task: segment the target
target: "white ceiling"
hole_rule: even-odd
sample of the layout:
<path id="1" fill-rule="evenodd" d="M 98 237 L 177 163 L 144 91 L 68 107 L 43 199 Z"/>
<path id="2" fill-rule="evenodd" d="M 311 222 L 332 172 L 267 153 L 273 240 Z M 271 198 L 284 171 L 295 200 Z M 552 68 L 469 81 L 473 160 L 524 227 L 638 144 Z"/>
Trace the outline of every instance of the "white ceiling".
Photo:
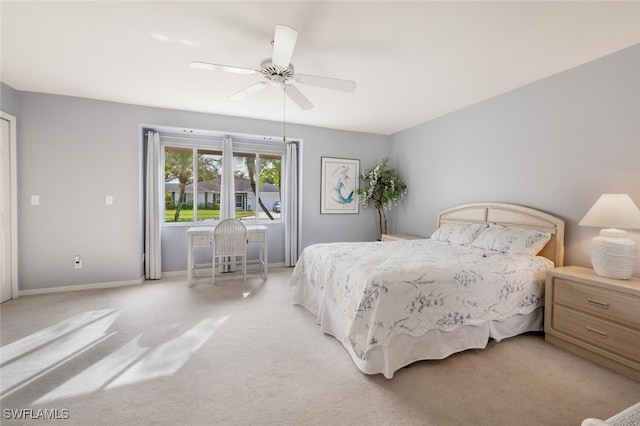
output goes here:
<path id="1" fill-rule="evenodd" d="M 189 62 L 195 60 L 257 69 L 263 59 L 270 58 L 275 24 L 287 24 L 300 32 L 292 61 L 298 73 L 356 80 L 358 87 L 354 94 L 297 84 L 316 107 L 305 112 L 286 99 L 286 121 L 323 127 L 386 134 L 397 132 L 640 42 L 640 2 L 552 2 L 530 2 L 332 1 L 247 2 L 243 1 L 34 2 L 1 1 L 1 80 L 17 90 L 49 93 L 184 110 L 283 121 L 283 91 L 270 87 L 243 101 L 230 101 L 227 97 L 262 79 L 258 77 L 189 68 Z"/>

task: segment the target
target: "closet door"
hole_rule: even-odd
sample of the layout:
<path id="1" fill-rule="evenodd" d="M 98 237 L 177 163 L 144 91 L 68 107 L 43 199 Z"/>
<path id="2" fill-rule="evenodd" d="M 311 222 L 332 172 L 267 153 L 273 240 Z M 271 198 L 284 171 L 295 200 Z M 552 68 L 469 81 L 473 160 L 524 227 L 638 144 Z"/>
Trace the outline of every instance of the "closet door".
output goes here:
<path id="1" fill-rule="evenodd" d="M 15 198 L 16 194 L 15 149 L 15 117 L 0 112 L 0 194 L 0 303 L 17 296 L 13 293 L 17 288 L 16 216 Z"/>

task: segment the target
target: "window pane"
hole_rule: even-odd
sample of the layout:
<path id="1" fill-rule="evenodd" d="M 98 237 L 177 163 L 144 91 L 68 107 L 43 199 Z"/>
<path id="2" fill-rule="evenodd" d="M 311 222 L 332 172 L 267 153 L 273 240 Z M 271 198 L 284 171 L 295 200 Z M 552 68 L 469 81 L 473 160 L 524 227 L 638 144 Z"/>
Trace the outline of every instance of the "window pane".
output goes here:
<path id="1" fill-rule="evenodd" d="M 193 150 L 189 148 L 165 147 L 165 222 L 184 222 L 193 220 L 193 205 L 192 201 L 193 181 Z"/>
<path id="2" fill-rule="evenodd" d="M 275 155 L 259 154 L 259 191 L 258 195 L 260 200 L 266 209 L 259 210 L 258 214 L 259 220 L 270 220 L 279 221 L 281 217 L 281 156 Z"/>
<path id="3" fill-rule="evenodd" d="M 196 209 L 197 213 L 196 216 L 198 221 L 219 220 L 220 216 L 220 196 L 221 182 L 222 160 L 222 154 L 221 150 L 197 149 L 198 166 L 197 175 L 198 184 L 196 190 L 198 200 Z"/>
<path id="4" fill-rule="evenodd" d="M 233 168 L 235 191 L 235 214 L 236 218 L 246 220 L 255 220 L 255 209 L 256 205 L 255 188 L 255 164 L 256 155 L 252 153 L 248 153 L 234 152 L 233 159 Z"/>

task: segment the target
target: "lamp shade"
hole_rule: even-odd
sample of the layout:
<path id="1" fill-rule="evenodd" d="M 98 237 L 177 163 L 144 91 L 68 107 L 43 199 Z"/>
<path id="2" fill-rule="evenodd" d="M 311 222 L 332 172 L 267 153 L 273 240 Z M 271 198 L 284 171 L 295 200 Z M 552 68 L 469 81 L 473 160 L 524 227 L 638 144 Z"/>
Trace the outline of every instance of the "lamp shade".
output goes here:
<path id="1" fill-rule="evenodd" d="M 634 203 L 628 194 L 603 194 L 600 197 L 579 223 L 579 225 L 584 226 L 607 228 L 636 229 L 640 229 L 640 210 Z"/>

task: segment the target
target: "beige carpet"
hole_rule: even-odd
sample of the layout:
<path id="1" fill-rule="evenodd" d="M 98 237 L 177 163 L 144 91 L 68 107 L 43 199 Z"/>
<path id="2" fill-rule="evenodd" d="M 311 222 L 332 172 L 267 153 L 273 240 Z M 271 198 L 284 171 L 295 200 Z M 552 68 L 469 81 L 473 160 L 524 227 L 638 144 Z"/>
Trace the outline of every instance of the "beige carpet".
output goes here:
<path id="1" fill-rule="evenodd" d="M 345 349 L 333 338 L 321 333 L 312 314 L 291 303 L 292 289 L 287 286 L 292 269 L 282 268 L 270 271 L 268 283 L 251 274 L 246 281 L 225 279 L 212 286 L 205 280 L 188 289 L 185 277 L 169 278 L 132 287 L 21 297 L 1 305 L 2 383 L 2 424 L 121 425 L 565 425 L 578 425 L 586 417 L 606 418 L 640 400 L 640 383 L 545 343 L 542 334 L 530 334 L 491 344 L 487 349 L 467 351 L 440 361 L 419 362 L 397 372 L 392 380 L 363 374 L 355 367 Z M 31 417 L 54 415 L 67 420 L 8 420 L 19 415 Z"/>

